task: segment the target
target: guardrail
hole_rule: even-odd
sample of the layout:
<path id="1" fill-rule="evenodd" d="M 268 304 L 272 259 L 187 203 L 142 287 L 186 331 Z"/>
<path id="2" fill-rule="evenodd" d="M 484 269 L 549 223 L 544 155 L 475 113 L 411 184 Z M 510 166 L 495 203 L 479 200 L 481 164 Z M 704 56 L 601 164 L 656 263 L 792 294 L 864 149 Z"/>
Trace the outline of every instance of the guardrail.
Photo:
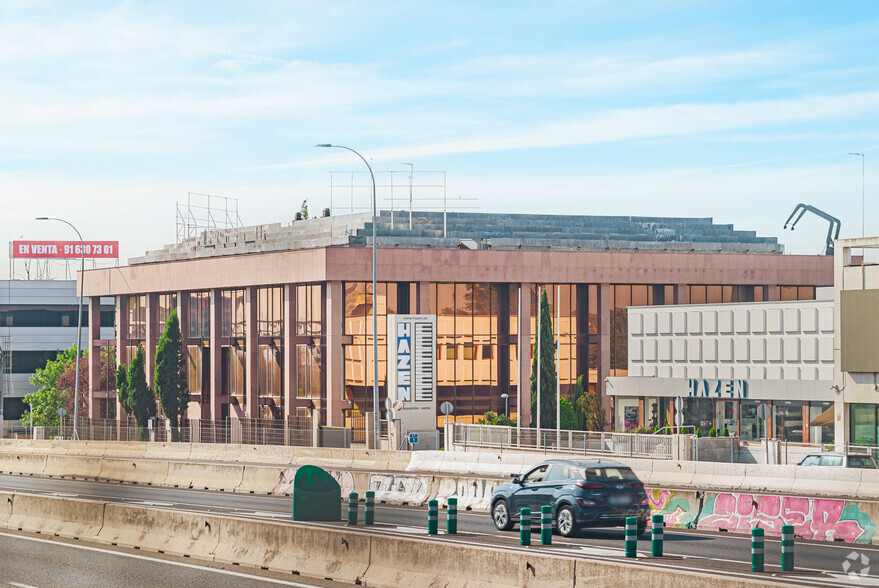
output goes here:
<path id="1" fill-rule="evenodd" d="M 489 425 L 475 425 L 455 423 L 453 441 L 465 447 L 479 447 L 497 449 L 532 449 L 547 452 L 590 454 L 601 454 L 668 459 L 674 458 L 676 451 L 676 436 L 666 435 L 577 431 L 563 430 L 540 430 L 539 435 L 537 429 Z"/>

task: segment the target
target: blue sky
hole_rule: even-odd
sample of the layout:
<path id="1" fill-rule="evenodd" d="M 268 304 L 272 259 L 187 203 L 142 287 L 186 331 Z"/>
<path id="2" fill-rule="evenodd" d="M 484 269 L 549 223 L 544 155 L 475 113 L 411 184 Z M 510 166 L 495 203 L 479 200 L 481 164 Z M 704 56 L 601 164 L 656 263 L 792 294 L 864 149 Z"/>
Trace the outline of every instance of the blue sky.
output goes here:
<path id="1" fill-rule="evenodd" d="M 329 171 L 364 169 L 349 152 L 312 148 L 315 143 L 333 142 L 357 148 L 381 172 L 394 172 L 395 198 L 408 191 L 408 161 L 414 164 L 416 185 L 438 181 L 424 171 L 445 171 L 447 195 L 481 211 L 707 217 L 780 239 L 793 253 L 821 253 L 827 224 L 806 216 L 793 234 L 781 227 L 797 202 L 812 204 L 842 219 L 842 237 L 861 236 L 861 161 L 847 152 L 866 154 L 866 233 L 879 235 L 879 50 L 879 3 L 783 1 L 479 2 L 59 2 L 35 0 L 0 4 L 0 192 L 4 206 L 0 226 L 6 239 L 71 238 L 66 227 L 31 220 L 40 215 L 62 216 L 79 227 L 86 239 L 120 240 L 123 259 L 175 241 L 175 205 L 193 191 L 237 198 L 243 224 L 288 222 L 305 198 L 313 210 L 330 205 Z M 424 207 L 437 205 L 438 190 L 424 188 L 414 194 Z M 337 214 L 350 204 L 350 189 L 333 198 Z M 368 207 L 368 191 L 355 190 L 355 207 Z M 389 190 L 381 189 L 379 207 L 390 208 Z"/>

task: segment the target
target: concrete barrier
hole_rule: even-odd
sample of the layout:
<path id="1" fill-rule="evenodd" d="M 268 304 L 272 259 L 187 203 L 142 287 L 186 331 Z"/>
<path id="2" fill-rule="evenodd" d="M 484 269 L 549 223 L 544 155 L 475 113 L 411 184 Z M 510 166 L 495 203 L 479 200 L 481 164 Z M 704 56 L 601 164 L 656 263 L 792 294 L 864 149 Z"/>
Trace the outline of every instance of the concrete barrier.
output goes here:
<path id="1" fill-rule="evenodd" d="M 431 477 L 408 474 L 370 474 L 368 487 L 375 492 L 375 499 L 377 503 L 405 504 L 418 505 L 425 504 L 429 498 L 431 487 Z"/>
<path id="2" fill-rule="evenodd" d="M 221 523 L 219 517 L 187 512 L 138 507 L 127 505 L 107 503 L 104 510 L 103 526 L 97 536 L 97 540 L 105 543 L 158 551 L 171 554 L 193 556 L 213 561 L 213 554 L 219 541 Z"/>
<path id="3" fill-rule="evenodd" d="M 25 452 L 5 453 L 0 453 L 0 472 L 27 475 L 41 475 L 45 469 L 47 456 Z"/>
<path id="4" fill-rule="evenodd" d="M 242 479 L 240 483 L 234 490 L 235 492 L 257 494 L 272 494 L 274 490 L 284 478 L 284 470 L 276 467 L 247 465 L 238 467 L 243 467 Z"/>
<path id="5" fill-rule="evenodd" d="M 103 524 L 104 503 L 93 501 L 16 493 L 12 503 L 12 513 L 5 524 L 10 528 L 31 532 L 56 534 L 60 536 L 87 539 L 94 539 L 99 533 Z"/>
<path id="6" fill-rule="evenodd" d="M 866 498 L 875 499 L 879 499 L 879 470 L 861 470 L 861 478 L 856 496 Z"/>
<path id="7" fill-rule="evenodd" d="M 70 455 L 55 455 L 51 454 L 47 456 L 45 469 L 43 470 L 42 475 L 52 477 L 83 479 L 95 479 L 99 476 L 101 469 L 102 459 L 97 457 Z"/>
<path id="8" fill-rule="evenodd" d="M 699 462 L 689 483 L 691 487 L 707 490 L 728 489 L 737 489 L 741 488 L 746 479 L 747 466 L 743 464 L 722 463 L 710 462 L 703 463 Z"/>
<path id="9" fill-rule="evenodd" d="M 372 537 L 372 550 L 369 567 L 365 575 L 366 585 L 384 587 L 465 585 L 469 588 L 505 586 L 527 587 L 570 588 L 574 586 L 575 560 L 532 552 L 528 553 L 506 549 L 472 545 L 459 542 L 392 537 L 377 535 Z M 595 582 L 593 578 L 581 585 L 591 585 Z"/>
<path id="10" fill-rule="evenodd" d="M 745 578 L 735 578 L 727 576 L 711 576 L 700 570 L 690 570 L 667 568 L 652 566 L 633 566 L 613 562 L 578 559 L 576 563 L 576 571 L 573 584 L 577 586 L 595 585 L 597 579 L 602 586 L 649 586 L 653 588 L 704 588 L 704 586 L 716 584 L 731 588 L 782 587 L 790 584 L 776 582 L 767 577 L 752 580 Z"/>
<path id="11" fill-rule="evenodd" d="M 746 464 L 745 478 L 739 490 L 757 493 L 775 493 L 786 494 L 791 492 L 796 485 L 795 476 L 797 466 Z M 831 478 L 836 473 L 829 471 L 824 474 Z M 844 468 L 830 468 L 834 470 L 841 470 Z M 802 489 L 807 492 L 810 490 Z M 821 468 L 826 470 L 829 468 Z"/>
<path id="12" fill-rule="evenodd" d="M 185 460 L 190 459 L 191 451 L 191 444 L 187 443 L 174 442 L 147 442 L 145 448 L 143 457 L 150 459 L 162 459 Z"/>
<path id="13" fill-rule="evenodd" d="M 142 459 L 138 460 L 115 458 L 104 458 L 101 469 L 97 477 L 102 480 L 124 482 L 142 485 L 164 485 L 168 474 L 169 462 Z"/>
<path id="14" fill-rule="evenodd" d="M 13 506 L 14 494 L 9 492 L 0 492 L 0 526 L 6 526 L 7 523 L 13 511 Z"/>
<path id="15" fill-rule="evenodd" d="M 242 484 L 244 466 L 236 464 L 221 464 L 178 462 L 169 462 L 167 476 L 164 484 L 176 487 L 227 491 L 232 492 Z"/>
<path id="16" fill-rule="evenodd" d="M 191 443 L 189 459 L 203 461 L 237 462 L 240 455 L 240 450 L 241 446 L 236 444 L 210 443 Z"/>
<path id="17" fill-rule="evenodd" d="M 215 561 L 220 562 L 267 568 L 272 571 L 291 573 L 352 583 L 360 582 L 370 564 L 370 535 L 349 531 L 343 528 L 336 529 L 305 524 L 285 524 L 225 517 L 221 520 L 219 542 L 215 551 Z"/>
<path id="18" fill-rule="evenodd" d="M 863 472 L 871 471 L 857 468 L 846 468 L 842 467 L 834 468 L 810 466 L 793 466 L 795 479 L 791 489 L 808 488 L 810 493 L 819 496 L 826 496 L 839 498 L 844 497 L 858 497 L 863 496 L 859 493 Z"/>
<path id="19" fill-rule="evenodd" d="M 689 487 L 695 474 L 696 467 L 694 462 L 667 460 L 658 460 L 653 465 L 649 478 L 645 482 L 648 486 L 664 488 L 678 488 L 683 489 Z"/>

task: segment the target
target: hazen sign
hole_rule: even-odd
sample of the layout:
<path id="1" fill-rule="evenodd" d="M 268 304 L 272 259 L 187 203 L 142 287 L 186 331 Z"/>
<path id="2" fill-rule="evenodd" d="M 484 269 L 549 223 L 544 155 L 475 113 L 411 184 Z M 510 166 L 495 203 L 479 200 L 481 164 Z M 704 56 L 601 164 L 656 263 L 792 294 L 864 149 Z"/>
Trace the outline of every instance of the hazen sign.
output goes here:
<path id="1" fill-rule="evenodd" d="M 748 380 L 724 380 L 702 379 L 687 379 L 688 392 L 688 396 L 693 397 L 736 398 L 748 398 Z"/>
<path id="2" fill-rule="evenodd" d="M 401 419 L 401 430 L 404 435 L 409 431 L 435 430 L 436 423 L 436 315 L 388 315 L 388 364 L 389 368 L 388 395 L 392 402 L 402 401 L 402 407 L 395 411 L 395 418 Z"/>
<path id="3" fill-rule="evenodd" d="M 118 241 L 86 241 L 82 243 L 78 241 L 12 241 L 12 257 L 19 259 L 77 259 L 83 257 L 91 259 L 114 259 L 118 258 Z"/>

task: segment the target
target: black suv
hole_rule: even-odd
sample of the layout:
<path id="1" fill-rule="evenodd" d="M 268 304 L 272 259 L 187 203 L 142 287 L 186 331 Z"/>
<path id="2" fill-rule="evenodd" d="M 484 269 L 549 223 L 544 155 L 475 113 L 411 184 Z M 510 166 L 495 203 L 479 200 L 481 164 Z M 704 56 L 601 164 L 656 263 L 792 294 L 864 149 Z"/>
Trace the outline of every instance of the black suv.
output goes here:
<path id="1" fill-rule="evenodd" d="M 650 513 L 650 506 L 643 484 L 629 467 L 618 462 L 601 458 L 577 460 L 550 460 L 540 464 L 523 475 L 499 486 L 492 492 L 491 513 L 497 529 L 509 531 L 519 519 L 520 508 L 529 507 L 532 512 L 532 524 L 539 524 L 540 508 L 545 505 L 553 506 L 553 519 L 560 536 L 572 536 L 584 527 L 624 526 L 626 517 L 638 517 L 638 534 L 644 533 Z"/>

